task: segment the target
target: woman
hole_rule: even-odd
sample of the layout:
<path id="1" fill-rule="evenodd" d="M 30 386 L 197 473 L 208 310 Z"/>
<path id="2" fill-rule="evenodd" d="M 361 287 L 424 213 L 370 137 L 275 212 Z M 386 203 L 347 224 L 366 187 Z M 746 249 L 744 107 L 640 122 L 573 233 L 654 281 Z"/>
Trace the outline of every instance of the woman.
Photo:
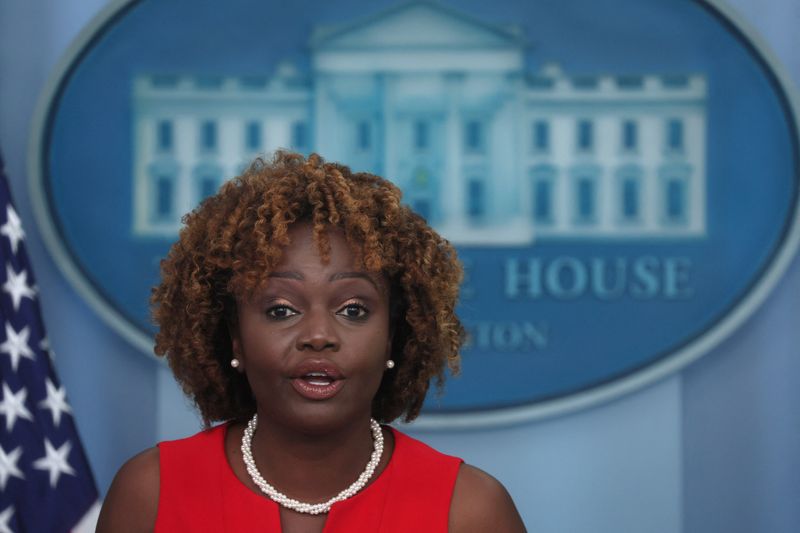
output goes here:
<path id="1" fill-rule="evenodd" d="M 315 532 L 324 531 L 513 532 L 525 529 L 507 491 L 492 476 L 378 423 L 388 423 L 402 416 L 407 422 L 418 416 L 432 378 L 441 386 L 446 366 L 457 373 L 464 331 L 454 312 L 462 273 L 453 248 L 400 201 L 401 191 L 387 181 L 309 156 L 280 152 L 270 164 L 259 161 L 188 215 L 179 239 L 162 264 L 162 282 L 153 295 L 157 355 L 166 356 L 175 377 L 196 404 L 207 427 L 216 421 L 229 421 L 187 439 L 164 443 L 133 458 L 121 468 L 110 489 L 98 523 L 98 532 L 157 531 L 252 531 Z"/>

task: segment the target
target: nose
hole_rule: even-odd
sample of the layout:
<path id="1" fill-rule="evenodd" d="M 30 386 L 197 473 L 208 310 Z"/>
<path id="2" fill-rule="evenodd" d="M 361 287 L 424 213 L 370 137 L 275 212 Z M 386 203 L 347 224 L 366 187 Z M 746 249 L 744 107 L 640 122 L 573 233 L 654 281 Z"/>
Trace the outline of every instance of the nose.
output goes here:
<path id="1" fill-rule="evenodd" d="M 335 318 L 325 311 L 316 311 L 308 310 L 302 320 L 302 325 L 296 340 L 296 349 L 303 350 L 321 351 L 325 350 L 338 351 L 340 347 L 340 339 L 336 331 L 334 322 Z"/>

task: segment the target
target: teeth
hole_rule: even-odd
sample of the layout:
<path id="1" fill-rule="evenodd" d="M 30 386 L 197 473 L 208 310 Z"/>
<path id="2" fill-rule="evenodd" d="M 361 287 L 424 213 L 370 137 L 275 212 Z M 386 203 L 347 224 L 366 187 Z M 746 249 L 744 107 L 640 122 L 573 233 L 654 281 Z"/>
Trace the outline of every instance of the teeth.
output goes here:
<path id="1" fill-rule="evenodd" d="M 327 386 L 332 383 L 333 379 L 328 376 L 325 372 L 311 372 L 304 375 L 303 378 L 305 381 L 312 385 L 319 386 Z"/>

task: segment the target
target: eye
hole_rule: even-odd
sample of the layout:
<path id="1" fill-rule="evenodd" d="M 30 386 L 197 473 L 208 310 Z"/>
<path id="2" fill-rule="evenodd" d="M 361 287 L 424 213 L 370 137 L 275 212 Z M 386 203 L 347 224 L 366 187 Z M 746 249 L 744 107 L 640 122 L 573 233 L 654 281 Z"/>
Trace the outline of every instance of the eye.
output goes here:
<path id="1" fill-rule="evenodd" d="M 270 317 L 276 319 L 284 319 L 298 314 L 298 311 L 286 305 L 275 305 L 266 310 L 266 314 Z"/>
<path id="2" fill-rule="evenodd" d="M 369 311 L 365 306 L 359 303 L 355 302 L 351 302 L 344 305 L 344 306 L 336 313 L 347 318 L 352 319 L 365 319 Z"/>

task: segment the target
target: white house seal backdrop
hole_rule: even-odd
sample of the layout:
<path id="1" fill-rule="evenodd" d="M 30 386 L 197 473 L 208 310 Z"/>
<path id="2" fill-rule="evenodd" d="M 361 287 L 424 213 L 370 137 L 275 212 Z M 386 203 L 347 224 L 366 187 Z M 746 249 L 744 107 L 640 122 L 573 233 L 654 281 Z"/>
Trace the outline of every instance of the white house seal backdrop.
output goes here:
<path id="1" fill-rule="evenodd" d="M 457 424 L 523 419 L 581 406 L 639 387 L 697 358 L 736 327 L 766 295 L 798 244 L 798 177 L 796 113 L 780 73 L 749 34 L 730 21 L 716 2 L 629 0 L 406 2 L 192 2 L 188 0 L 136 0 L 113 5 L 84 33 L 52 83 L 39 117 L 31 172 L 40 220 L 53 255 L 81 292 L 123 334 L 149 353 L 152 344 L 147 299 L 158 274 L 158 262 L 178 235 L 181 217 L 256 157 L 281 147 L 311 153 L 389 178 L 402 188 L 405 200 L 456 246 L 468 272 L 459 312 L 470 334 L 462 378 L 449 381 L 443 398 L 431 398 L 424 411 L 428 420 Z"/>

